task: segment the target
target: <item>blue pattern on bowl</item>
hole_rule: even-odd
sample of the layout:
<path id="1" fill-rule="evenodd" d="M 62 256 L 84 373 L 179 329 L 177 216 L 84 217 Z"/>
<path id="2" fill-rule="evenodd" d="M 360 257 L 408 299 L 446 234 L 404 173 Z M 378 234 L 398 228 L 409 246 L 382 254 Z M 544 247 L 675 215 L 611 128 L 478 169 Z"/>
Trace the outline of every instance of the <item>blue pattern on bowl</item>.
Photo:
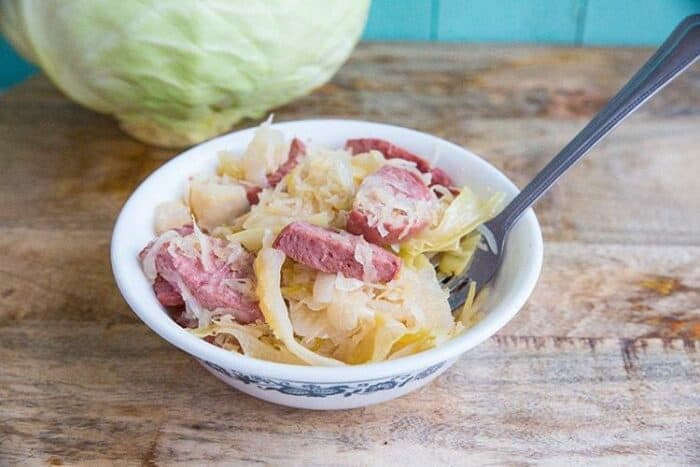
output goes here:
<path id="1" fill-rule="evenodd" d="M 211 362 L 203 360 L 204 364 L 219 374 L 235 379 L 245 384 L 253 385 L 259 389 L 269 391 L 274 391 L 288 395 L 307 397 L 316 397 L 320 398 L 339 395 L 349 397 L 354 395 L 369 394 L 405 386 L 408 383 L 426 378 L 436 372 L 444 366 L 445 362 L 438 363 L 418 372 L 401 374 L 387 379 L 377 379 L 346 383 L 315 383 L 299 381 L 283 380 L 252 375 L 225 368 Z"/>

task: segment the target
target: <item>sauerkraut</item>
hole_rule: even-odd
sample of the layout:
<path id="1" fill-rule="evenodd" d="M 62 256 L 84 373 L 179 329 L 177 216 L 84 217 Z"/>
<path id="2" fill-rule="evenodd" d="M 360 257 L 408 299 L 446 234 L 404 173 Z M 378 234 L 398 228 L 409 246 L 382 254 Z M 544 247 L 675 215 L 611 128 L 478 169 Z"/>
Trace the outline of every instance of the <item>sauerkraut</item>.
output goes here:
<path id="1" fill-rule="evenodd" d="M 431 184 L 431 172 L 420 171 L 412 161 L 386 157 L 377 150 L 353 155 L 349 150 L 308 145 L 298 163 L 279 182 L 268 176 L 285 164 L 290 143 L 269 121 L 259 127 L 247 149 L 241 155 L 229 151 L 220 154 L 217 173 L 195 174 L 189 179 L 184 197 L 162 205 L 155 214 L 156 238 L 140 256 L 145 274 L 154 283 L 162 274 L 158 264 L 170 261 L 166 286 L 181 294 L 183 307 L 168 307 L 175 319 L 180 312 L 188 319 L 177 319 L 195 335 L 228 350 L 254 358 L 289 364 L 332 366 L 369 363 L 411 355 L 444 343 L 480 319 L 479 298 L 472 289 L 463 310 L 450 310 L 447 294 L 437 276 L 458 274 L 466 268 L 474 252 L 484 241 L 478 227 L 497 213 L 504 196 L 497 194 L 482 200 L 467 188 Z M 382 233 L 387 228 L 402 228 L 398 241 L 379 250 L 364 239 L 357 240 L 347 261 L 356 261 L 364 273 L 353 278 L 294 260 L 273 245 L 277 236 L 292 223 L 300 221 L 324 228 L 328 235 L 343 231 L 362 183 L 387 164 L 409 171 L 431 191 L 430 197 L 415 201 L 381 185 L 382 179 L 371 179 L 363 192 L 362 206 L 367 206 L 368 224 Z M 262 318 L 244 324 L 225 309 L 208 309 L 198 301 L 194 283 L 206 288 L 209 296 L 225 289 L 230 294 L 240 294 L 253 309 L 245 312 Z M 401 261 L 398 272 L 383 282 L 376 281 L 377 254 L 386 252 Z M 197 281 L 182 281 L 188 271 L 177 269 L 179 257 L 198 258 Z M 252 269 L 229 276 L 228 270 L 240 255 L 255 256 Z M 173 229 L 189 224 L 193 227 L 186 240 Z M 301 256 L 315 254 L 311 243 Z M 396 226 L 399 211 L 407 223 Z M 418 232 L 416 219 L 428 219 Z"/>

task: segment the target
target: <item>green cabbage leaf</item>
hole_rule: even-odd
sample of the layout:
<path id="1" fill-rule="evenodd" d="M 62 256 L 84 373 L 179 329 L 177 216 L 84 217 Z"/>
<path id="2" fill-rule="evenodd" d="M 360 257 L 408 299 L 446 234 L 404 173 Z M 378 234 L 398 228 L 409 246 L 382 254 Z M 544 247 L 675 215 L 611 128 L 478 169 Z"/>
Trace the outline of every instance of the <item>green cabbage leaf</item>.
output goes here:
<path id="1" fill-rule="evenodd" d="M 153 144 L 176 147 L 196 143 L 226 131 L 243 118 L 259 118 L 271 109 L 308 93 L 328 80 L 348 57 L 362 32 L 367 16 L 369 0 L 83 0 L 1 0 L 0 5 L 0 30 L 23 56 L 37 65 L 70 98 L 95 111 L 114 115 L 124 130 L 136 138 Z"/>

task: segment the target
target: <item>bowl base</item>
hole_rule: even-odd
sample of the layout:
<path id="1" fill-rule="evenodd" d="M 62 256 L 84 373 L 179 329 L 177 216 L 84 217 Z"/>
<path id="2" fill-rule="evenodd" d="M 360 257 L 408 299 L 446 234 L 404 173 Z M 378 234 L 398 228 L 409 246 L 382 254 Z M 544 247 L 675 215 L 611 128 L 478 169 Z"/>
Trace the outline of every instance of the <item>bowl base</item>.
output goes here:
<path id="1" fill-rule="evenodd" d="M 209 362 L 198 360 L 208 371 L 225 383 L 240 391 L 257 398 L 276 404 L 290 407 L 317 410 L 339 410 L 356 408 L 376 404 L 397 398 L 428 384 L 449 368 L 457 359 L 449 360 L 413 373 L 373 380 L 331 383 L 319 383 L 273 379 L 240 373 L 232 370 L 227 370 Z"/>

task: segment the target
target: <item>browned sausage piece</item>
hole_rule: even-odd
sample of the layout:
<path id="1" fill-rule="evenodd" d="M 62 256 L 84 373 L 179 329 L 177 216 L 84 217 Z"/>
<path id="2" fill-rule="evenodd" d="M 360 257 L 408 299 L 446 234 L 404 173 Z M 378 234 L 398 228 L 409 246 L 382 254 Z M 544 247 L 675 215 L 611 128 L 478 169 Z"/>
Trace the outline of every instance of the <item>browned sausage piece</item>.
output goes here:
<path id="1" fill-rule="evenodd" d="M 268 187 L 274 187 L 290 172 L 297 166 L 303 156 L 306 152 L 306 148 L 303 142 L 297 138 L 294 138 L 291 143 L 287 161 L 283 164 L 274 172 L 268 175 L 267 178 Z M 247 188 L 247 197 L 250 204 L 253 205 L 259 203 L 259 193 L 262 191 L 263 187 L 257 186 L 251 186 Z"/>
<path id="2" fill-rule="evenodd" d="M 349 232 L 363 236 L 367 241 L 380 245 L 389 245 L 408 239 L 427 227 L 432 217 L 436 197 L 415 172 L 395 166 L 386 165 L 364 179 L 358 190 L 353 204 L 353 208 L 348 217 L 346 228 Z"/>
<path id="3" fill-rule="evenodd" d="M 250 186 L 246 187 L 246 196 L 250 204 L 253 205 L 257 204 L 259 201 L 259 194 L 262 190 L 263 189 L 259 186 L 255 185 L 256 186 Z"/>
<path id="4" fill-rule="evenodd" d="M 358 279 L 367 282 L 387 282 L 395 278 L 400 268 L 400 259 L 395 255 L 375 245 L 369 243 L 359 236 L 355 236 L 345 232 L 328 229 L 304 222 L 297 221 L 288 225 L 282 230 L 273 243 L 273 247 L 282 251 L 293 260 L 317 270 L 328 273 L 341 273 L 346 277 Z"/>
<path id="5" fill-rule="evenodd" d="M 267 178 L 268 184 L 273 187 L 277 185 L 284 177 L 296 167 L 306 152 L 306 148 L 303 142 L 297 138 L 294 138 L 291 143 L 287 161 L 283 164 L 274 172 L 268 175 Z"/>
<path id="6" fill-rule="evenodd" d="M 170 248 L 170 241 L 160 243 L 157 251 L 152 251 L 158 240 L 149 243 L 139 255 L 144 262 L 151 252 L 155 253 L 154 262 L 157 274 L 153 285 L 156 296 L 160 303 L 169 308 L 181 308 L 184 302 L 181 286 L 185 286 L 200 306 L 219 315 L 230 315 L 237 321 L 244 324 L 263 319 L 256 298 L 247 295 L 235 287 L 235 283 L 240 280 L 253 280 L 252 264 L 254 256 L 242 249 L 231 251 L 230 256 L 225 260 L 216 255 L 212 250 L 208 254 L 208 262 L 209 268 L 205 268 L 201 257 L 194 257 L 191 252 L 182 251 L 178 248 Z M 226 249 L 226 241 L 202 234 L 212 249 Z M 187 237 L 193 234 L 192 226 L 185 226 L 174 231 L 180 237 Z"/>
<path id="7" fill-rule="evenodd" d="M 158 274 L 154 282 L 153 287 L 154 291 L 159 302 L 166 307 L 184 307 L 185 303 L 182 297 L 175 287 L 174 287 L 159 274 Z"/>
<path id="8" fill-rule="evenodd" d="M 381 152 L 387 160 L 396 158 L 401 159 L 415 163 L 418 170 L 423 173 L 431 173 L 432 177 L 431 186 L 438 184 L 450 188 L 454 185 L 449 175 L 439 168 L 434 168 L 424 159 L 414 154 L 409 151 L 384 140 L 375 138 L 348 139 L 345 147 L 354 155 L 374 150 Z"/>
<path id="9" fill-rule="evenodd" d="M 450 176 L 440 168 L 432 168 L 430 172 L 432 177 L 431 178 L 431 186 L 436 185 L 441 185 L 446 187 L 450 189 L 454 193 L 460 192 L 454 188 L 454 184 Z"/>

